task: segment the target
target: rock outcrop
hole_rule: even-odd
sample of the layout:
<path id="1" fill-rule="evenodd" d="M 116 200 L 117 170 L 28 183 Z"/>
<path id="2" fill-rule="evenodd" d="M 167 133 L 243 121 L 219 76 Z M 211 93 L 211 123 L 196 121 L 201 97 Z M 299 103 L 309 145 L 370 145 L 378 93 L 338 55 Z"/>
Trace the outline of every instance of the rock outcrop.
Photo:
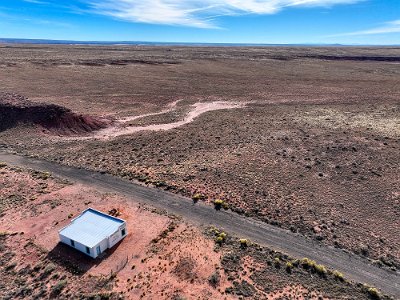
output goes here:
<path id="1" fill-rule="evenodd" d="M 96 117 L 88 115 L 77 114 L 66 108 L 61 106 L 50 104 L 32 102 L 27 97 L 12 93 L 2 93 L 0 96 L 0 132 L 23 124 L 29 124 L 42 127 L 50 134 L 67 135 L 73 135 L 84 134 L 107 127 L 112 122 L 108 119 Z"/>

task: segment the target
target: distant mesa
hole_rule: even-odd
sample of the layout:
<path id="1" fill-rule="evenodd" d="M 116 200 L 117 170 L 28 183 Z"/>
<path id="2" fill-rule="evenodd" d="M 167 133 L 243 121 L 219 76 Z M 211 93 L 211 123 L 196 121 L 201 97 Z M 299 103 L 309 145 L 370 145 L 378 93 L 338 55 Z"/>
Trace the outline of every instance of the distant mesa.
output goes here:
<path id="1" fill-rule="evenodd" d="M 23 124 L 28 124 L 40 127 L 50 134 L 63 135 L 75 135 L 84 134 L 104 128 L 113 122 L 108 119 L 86 115 L 77 114 L 66 108 L 61 106 L 50 104 L 34 102 L 23 96 L 13 93 L 0 93 L 0 131 L 4 131 L 8 129 L 16 127 Z"/>

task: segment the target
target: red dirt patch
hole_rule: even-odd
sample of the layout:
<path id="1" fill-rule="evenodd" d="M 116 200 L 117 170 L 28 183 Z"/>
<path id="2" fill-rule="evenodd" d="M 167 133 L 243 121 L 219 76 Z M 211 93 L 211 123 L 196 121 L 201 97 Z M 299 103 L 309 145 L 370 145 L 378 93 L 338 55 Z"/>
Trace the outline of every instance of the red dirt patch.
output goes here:
<path id="1" fill-rule="evenodd" d="M 54 280 L 50 278 L 37 288 L 32 279 L 26 279 L 25 295 L 21 295 L 13 280 L 17 274 L 8 270 L 10 262 L 5 260 L 0 262 L 0 272 L 5 267 L 7 280 L 3 282 L 7 289 L 0 288 L 0 298 L 7 295 L 30 296 L 41 293 L 52 294 L 52 287 L 61 279 L 68 281 L 62 291 L 73 298 L 80 294 L 89 295 L 93 293 L 112 293 L 116 297 L 122 293 L 126 299 L 153 299 L 156 294 L 158 299 L 170 299 L 177 295 L 188 296 L 201 295 L 200 299 L 216 299 L 221 296 L 223 284 L 226 280 L 222 274 L 218 289 L 210 286 L 208 279 L 220 265 L 220 254 L 213 251 L 214 242 L 204 237 L 200 231 L 158 211 L 139 205 L 119 196 L 97 192 L 88 187 L 77 184 L 72 185 L 52 177 L 51 174 L 5 166 L 0 169 L 0 204 L 6 203 L 0 207 L 0 234 L 6 240 L 0 240 L 0 248 L 6 248 L 6 253 L 12 256 L 12 264 L 16 264 L 14 268 L 19 271 L 29 266 L 29 270 L 37 266 L 35 273 L 42 277 L 46 267 L 51 268 L 51 272 L 59 274 Z M 127 221 L 128 235 L 123 241 L 105 252 L 104 256 L 94 260 L 66 245 L 59 243 L 58 231 L 87 207 L 92 207 L 105 212 L 115 209 L 121 214 L 119 216 Z M 15 200 L 5 201 L 10 198 Z"/>
<path id="2" fill-rule="evenodd" d="M 31 124 L 39 126 L 49 133 L 54 134 L 66 135 L 87 133 L 107 127 L 112 121 L 106 119 L 87 115 L 80 115 L 75 113 L 64 107 L 56 105 L 39 103 L 35 103 L 20 95 L 8 93 L 0 94 L 0 131 L 15 127 L 21 124 Z"/>
<path id="3" fill-rule="evenodd" d="M 132 262 L 133 263 L 118 274 L 121 279 L 121 288 L 126 288 L 129 292 L 129 299 L 228 299 L 237 298 L 233 295 L 229 295 L 225 294 L 225 288 L 229 286 L 227 278 L 221 267 L 221 253 L 213 251 L 214 247 L 214 241 L 205 238 L 198 230 L 184 224 L 179 224 L 172 222 L 165 231 L 154 240 L 148 249 L 146 257 Z M 214 274 L 218 274 L 218 281 L 214 286 L 210 283 L 210 279 Z"/>

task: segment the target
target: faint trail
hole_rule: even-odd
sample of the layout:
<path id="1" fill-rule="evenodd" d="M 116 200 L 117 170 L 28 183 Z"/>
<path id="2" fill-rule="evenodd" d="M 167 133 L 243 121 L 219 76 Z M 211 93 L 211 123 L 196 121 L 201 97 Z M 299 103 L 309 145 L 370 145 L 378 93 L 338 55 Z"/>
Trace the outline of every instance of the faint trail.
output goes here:
<path id="1" fill-rule="evenodd" d="M 146 117 L 159 115 L 167 113 L 172 111 L 176 109 L 177 104 L 183 100 L 178 100 L 169 104 L 166 109 L 163 109 L 162 111 L 154 113 L 151 113 L 134 116 L 128 117 L 123 118 L 118 120 L 119 123 L 125 123 L 129 122 L 142 118 Z"/>
<path id="2" fill-rule="evenodd" d="M 197 117 L 204 113 L 217 110 L 239 108 L 244 107 L 247 103 L 240 103 L 220 101 L 210 102 L 199 102 L 191 106 L 191 110 L 187 114 L 183 120 L 170 123 L 158 124 L 154 124 L 142 126 L 128 126 L 126 123 L 149 116 L 161 115 L 176 110 L 176 106 L 179 101 L 176 101 L 169 105 L 168 108 L 156 113 L 152 113 L 129 117 L 117 120 L 114 126 L 96 131 L 92 136 L 83 138 L 88 139 L 94 138 L 99 139 L 107 139 L 123 135 L 133 134 L 140 131 L 149 130 L 151 131 L 168 130 L 179 127 L 192 122 Z"/>

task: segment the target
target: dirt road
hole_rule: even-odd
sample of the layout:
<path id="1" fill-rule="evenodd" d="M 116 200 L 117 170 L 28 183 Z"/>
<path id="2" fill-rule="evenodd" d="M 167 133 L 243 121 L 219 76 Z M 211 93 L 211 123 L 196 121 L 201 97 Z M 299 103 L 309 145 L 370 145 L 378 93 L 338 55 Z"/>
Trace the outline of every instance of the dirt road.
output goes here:
<path id="1" fill-rule="evenodd" d="M 365 283 L 377 287 L 384 292 L 397 298 L 400 298 L 400 274 L 393 271 L 384 270 L 370 264 L 367 260 L 339 249 L 323 246 L 316 242 L 282 229 L 238 215 L 229 211 L 217 211 L 210 206 L 200 203 L 194 204 L 192 200 L 158 189 L 144 186 L 105 174 L 64 166 L 54 163 L 0 152 L 0 161 L 16 166 L 27 167 L 50 172 L 56 176 L 64 177 L 72 181 L 84 183 L 105 191 L 121 193 L 141 203 L 145 203 L 181 216 L 190 222 L 199 225 L 213 225 L 223 229 L 228 233 L 234 234 L 242 238 L 247 238 L 258 243 L 286 253 L 291 256 L 298 258 L 308 257 L 332 269 L 336 269 L 343 273 L 345 277 L 356 282 Z"/>

